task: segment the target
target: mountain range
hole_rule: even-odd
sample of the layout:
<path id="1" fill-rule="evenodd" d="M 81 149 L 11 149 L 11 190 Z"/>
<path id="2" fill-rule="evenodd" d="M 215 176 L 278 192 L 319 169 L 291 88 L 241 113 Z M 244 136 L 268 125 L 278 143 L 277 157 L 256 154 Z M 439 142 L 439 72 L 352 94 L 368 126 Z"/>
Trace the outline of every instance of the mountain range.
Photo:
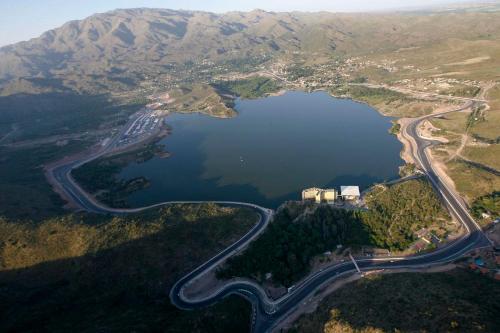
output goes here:
<path id="1" fill-rule="evenodd" d="M 191 62 L 209 61 L 219 63 L 237 59 L 279 59 L 287 61 L 294 59 L 327 59 L 331 57 L 359 55 L 390 51 L 453 39 L 496 39 L 500 37 L 500 22 L 498 12 L 487 11 L 413 12 L 366 14 L 339 14 L 326 12 L 310 13 L 295 12 L 279 13 L 256 10 L 249 12 L 231 12 L 223 14 L 195 11 L 183 11 L 139 8 L 118 10 L 91 16 L 83 20 L 69 22 L 58 28 L 46 32 L 38 38 L 0 48 L 0 95 L 62 91 L 93 93 L 114 90 L 126 90 L 136 86 L 149 76 L 168 72 L 171 67 Z"/>

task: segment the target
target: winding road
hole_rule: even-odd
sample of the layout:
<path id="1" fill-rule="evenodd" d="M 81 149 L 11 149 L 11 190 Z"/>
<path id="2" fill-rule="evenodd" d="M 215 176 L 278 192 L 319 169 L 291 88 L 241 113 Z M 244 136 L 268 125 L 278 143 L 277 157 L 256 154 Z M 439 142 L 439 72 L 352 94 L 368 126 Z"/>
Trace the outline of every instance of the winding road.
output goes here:
<path id="1" fill-rule="evenodd" d="M 265 229 L 272 217 L 273 211 L 253 204 L 237 202 L 218 202 L 219 204 L 236 207 L 247 207 L 258 213 L 259 221 L 249 232 L 236 242 L 176 282 L 170 291 L 170 299 L 175 306 L 188 310 L 204 307 L 217 302 L 230 294 L 238 294 L 252 302 L 254 309 L 251 328 L 255 332 L 268 332 L 274 329 L 318 289 L 339 278 L 357 272 L 353 262 L 346 262 L 328 267 L 311 275 L 278 300 L 271 300 L 256 282 L 244 279 L 237 279 L 229 281 L 220 288 L 204 298 L 190 299 L 184 293 L 184 289 L 190 283 L 243 249 Z M 463 237 L 434 252 L 423 255 L 404 257 L 370 258 L 357 258 L 356 262 L 362 271 L 367 271 L 384 269 L 419 268 L 441 265 L 453 261 L 472 249 L 485 247 L 492 245 L 482 232 L 480 227 L 471 216 L 461 198 L 441 180 L 433 168 L 427 154 L 427 148 L 436 143 L 420 137 L 417 130 L 420 123 L 429 118 L 439 116 L 445 113 L 462 111 L 481 101 L 469 100 L 465 105 L 452 111 L 420 117 L 413 120 L 406 126 L 402 128 L 403 136 L 412 141 L 412 155 L 417 165 L 426 175 L 450 212 L 465 228 L 467 232 Z M 198 202 L 166 202 L 146 207 L 130 209 L 117 209 L 104 206 L 84 191 L 71 177 L 71 170 L 108 153 L 113 150 L 116 140 L 112 140 L 100 151 L 84 159 L 57 166 L 50 170 L 52 182 L 68 199 L 81 208 L 90 212 L 106 214 L 125 214 L 140 211 L 158 206 L 179 203 L 200 203 Z"/>

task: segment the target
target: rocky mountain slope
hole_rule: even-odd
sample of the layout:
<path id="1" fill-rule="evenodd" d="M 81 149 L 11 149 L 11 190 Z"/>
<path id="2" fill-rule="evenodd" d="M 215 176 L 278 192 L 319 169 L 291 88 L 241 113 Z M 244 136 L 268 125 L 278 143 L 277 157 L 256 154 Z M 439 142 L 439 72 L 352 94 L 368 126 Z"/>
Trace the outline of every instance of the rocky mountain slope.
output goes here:
<path id="1" fill-rule="evenodd" d="M 73 91 L 91 93 L 106 91 L 126 90 L 151 76 L 168 72 L 173 66 L 190 62 L 212 61 L 221 62 L 237 59 L 258 59 L 264 61 L 278 57 L 289 59 L 293 57 L 322 59 L 334 56 L 365 54 L 372 52 L 388 51 L 430 43 L 451 38 L 472 39 L 497 39 L 500 35 L 500 23 L 498 12 L 361 14 L 307 13 L 276 13 L 257 10 L 250 12 L 232 12 L 221 14 L 201 12 L 143 8 L 120 10 L 95 15 L 80 21 L 71 21 L 32 40 L 0 48 L 0 96 L 23 92 Z"/>

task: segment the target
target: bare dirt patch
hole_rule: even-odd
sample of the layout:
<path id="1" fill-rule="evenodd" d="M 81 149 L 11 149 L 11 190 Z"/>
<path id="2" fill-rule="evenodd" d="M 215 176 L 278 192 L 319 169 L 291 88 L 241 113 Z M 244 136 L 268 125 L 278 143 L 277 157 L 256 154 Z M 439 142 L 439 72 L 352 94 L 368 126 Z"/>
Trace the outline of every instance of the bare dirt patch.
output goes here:
<path id="1" fill-rule="evenodd" d="M 487 60 L 491 59 L 490 56 L 479 56 L 481 57 L 477 57 L 468 59 L 458 62 L 450 63 L 444 65 L 446 66 L 455 66 L 468 65 L 480 63 Z"/>
<path id="2" fill-rule="evenodd" d="M 412 152 L 414 148 L 415 144 L 413 140 L 409 138 L 408 138 L 401 133 L 405 133 L 405 129 L 412 120 L 411 118 L 400 118 L 397 122 L 402 127 L 397 135 L 398 140 L 403 144 L 403 149 L 400 154 L 402 159 L 408 164 L 415 163 Z"/>
<path id="3" fill-rule="evenodd" d="M 428 149 L 427 154 L 429 160 L 433 166 L 434 171 L 436 172 L 445 185 L 451 188 L 456 192 L 458 193 L 456 186 L 454 182 L 447 172 L 447 168 L 444 162 L 434 156 L 432 151 Z"/>
<path id="4" fill-rule="evenodd" d="M 436 74 L 430 76 L 432 77 L 453 76 L 466 75 L 470 73 L 471 72 L 465 71 L 453 71 L 455 72 L 451 72 Z"/>
<path id="5" fill-rule="evenodd" d="M 435 136 L 435 132 L 439 130 L 438 128 L 437 128 L 431 123 L 427 120 L 426 120 L 422 122 L 422 123 L 419 127 L 419 135 L 422 137 L 427 139 L 439 141 L 443 143 L 447 143 L 450 141 L 449 140 L 443 137 L 437 136 Z"/>

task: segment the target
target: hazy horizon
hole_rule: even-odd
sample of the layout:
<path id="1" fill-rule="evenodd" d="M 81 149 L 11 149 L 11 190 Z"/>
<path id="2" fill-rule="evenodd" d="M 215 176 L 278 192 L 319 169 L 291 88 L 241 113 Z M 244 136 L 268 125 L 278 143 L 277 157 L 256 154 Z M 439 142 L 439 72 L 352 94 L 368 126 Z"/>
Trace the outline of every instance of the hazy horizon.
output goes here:
<path id="1" fill-rule="evenodd" d="M 0 47 L 37 37 L 47 30 L 56 28 L 68 21 L 82 19 L 96 13 L 100 13 L 120 8 L 136 8 L 140 7 L 199 10 L 221 13 L 231 11 L 250 11 L 254 9 L 262 9 L 268 11 L 310 11 L 353 12 L 409 9 L 457 3 L 487 2 L 486 1 L 444 0 L 374 0 L 370 1 L 364 0 L 352 0 L 348 2 L 333 0 L 314 0 L 307 2 L 296 0 L 283 1 L 279 0 L 230 1 L 226 0 L 218 0 L 206 2 L 187 0 L 180 5 L 177 1 L 167 0 L 112 0 L 104 2 L 93 0 L 83 2 L 56 0 L 49 0 L 42 2 L 34 0 L 24 0 L 26 1 L 0 4 L 0 10 L 3 14 L 0 23 L 0 29 L 3 33 L 0 37 Z"/>

